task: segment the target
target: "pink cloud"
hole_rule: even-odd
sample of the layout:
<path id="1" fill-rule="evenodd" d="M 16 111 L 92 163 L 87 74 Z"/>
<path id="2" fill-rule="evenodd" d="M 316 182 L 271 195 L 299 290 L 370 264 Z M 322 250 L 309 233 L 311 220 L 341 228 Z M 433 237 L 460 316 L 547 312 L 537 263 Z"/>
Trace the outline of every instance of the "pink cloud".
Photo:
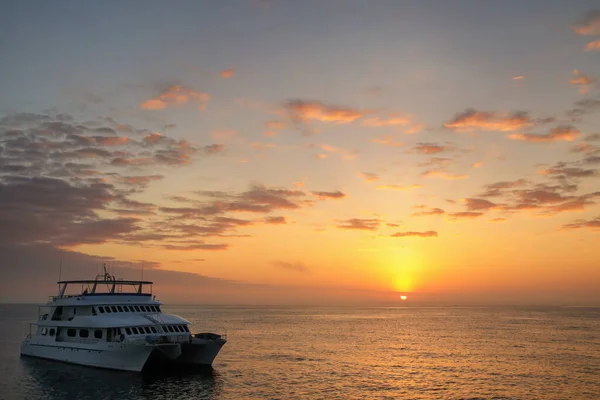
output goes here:
<path id="1" fill-rule="evenodd" d="M 511 134 L 507 137 L 513 140 L 518 140 L 525 141 L 533 143 L 544 143 L 562 141 L 573 141 L 580 136 L 580 131 L 575 128 L 571 126 L 562 126 L 551 129 L 548 134 L 541 134 L 519 133 Z"/>
<path id="2" fill-rule="evenodd" d="M 162 110 L 169 106 L 183 105 L 191 101 L 198 103 L 198 109 L 203 110 L 211 97 L 208 93 L 194 91 L 194 90 L 178 85 L 172 85 L 161 92 L 158 96 L 142 102 L 139 106 L 140 108 L 148 110 Z"/>
<path id="3" fill-rule="evenodd" d="M 227 69 L 226 69 L 219 72 L 220 76 L 225 79 L 232 77 L 235 75 L 235 69 L 231 68 Z"/>
<path id="4" fill-rule="evenodd" d="M 435 231 L 426 231 L 422 232 L 412 231 L 408 231 L 404 232 L 398 232 L 391 235 L 389 236 L 394 237 L 416 237 L 425 238 L 434 237 L 438 237 L 438 233 Z"/>

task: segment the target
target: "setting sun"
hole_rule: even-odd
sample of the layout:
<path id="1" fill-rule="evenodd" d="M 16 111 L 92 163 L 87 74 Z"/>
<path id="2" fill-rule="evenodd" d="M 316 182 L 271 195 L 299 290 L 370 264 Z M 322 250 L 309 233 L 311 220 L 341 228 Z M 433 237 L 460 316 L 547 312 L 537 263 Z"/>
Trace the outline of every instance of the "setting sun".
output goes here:
<path id="1" fill-rule="evenodd" d="M 404 301 L 405 299 L 406 301 L 408 297 L 406 295 L 402 295 L 401 294 L 400 299 Z"/>

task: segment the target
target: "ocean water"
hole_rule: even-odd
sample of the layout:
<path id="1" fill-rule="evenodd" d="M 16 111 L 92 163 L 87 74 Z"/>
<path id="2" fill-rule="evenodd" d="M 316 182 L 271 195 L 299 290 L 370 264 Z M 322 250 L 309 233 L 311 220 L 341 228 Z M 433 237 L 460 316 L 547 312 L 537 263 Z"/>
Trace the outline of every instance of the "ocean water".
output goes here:
<path id="1" fill-rule="evenodd" d="M 19 356 L 19 343 L 28 332 L 28 322 L 37 318 L 37 307 L 30 305 L 0 305 L 0 399 L 352 399 L 600 399 L 600 308 L 486 308 L 482 307 L 418 308 L 296 308 L 187 306 L 165 307 L 163 311 L 181 315 L 193 323 L 194 331 L 226 330 L 229 340 L 215 361 L 211 372 L 175 372 L 157 375 L 103 370 Z"/>

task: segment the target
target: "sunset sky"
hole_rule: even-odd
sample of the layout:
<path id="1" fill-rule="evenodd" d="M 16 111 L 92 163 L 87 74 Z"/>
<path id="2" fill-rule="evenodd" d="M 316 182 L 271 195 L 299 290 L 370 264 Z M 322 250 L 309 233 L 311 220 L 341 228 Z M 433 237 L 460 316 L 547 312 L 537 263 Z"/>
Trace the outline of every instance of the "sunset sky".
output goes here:
<path id="1" fill-rule="evenodd" d="M 106 261 L 117 276 L 152 278 L 161 299 L 172 302 L 232 304 L 404 304 L 424 302 L 600 305 L 600 83 L 600 9 L 597 0 L 565 1 L 242 1 L 10 1 L 2 5 L 0 24 L 0 301 L 41 301 L 53 294 L 61 263 L 63 279 L 93 278 L 100 264 Z"/>

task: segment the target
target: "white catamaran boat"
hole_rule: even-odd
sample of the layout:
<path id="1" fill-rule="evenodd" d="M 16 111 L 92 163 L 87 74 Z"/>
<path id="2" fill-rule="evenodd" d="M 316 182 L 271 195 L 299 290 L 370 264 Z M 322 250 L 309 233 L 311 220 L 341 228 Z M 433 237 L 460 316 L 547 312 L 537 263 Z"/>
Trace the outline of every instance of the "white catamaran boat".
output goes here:
<path id="1" fill-rule="evenodd" d="M 139 371 L 154 365 L 183 364 L 209 367 L 226 341 L 226 336 L 213 333 L 200 333 L 193 336 L 189 328 L 190 322 L 178 316 L 161 313 L 161 303 L 152 294 L 152 282 L 146 281 L 117 280 L 106 272 L 106 267 L 104 275 L 98 275 L 95 280 L 60 281 L 58 295 L 50 297 L 49 302 L 40 308 L 38 321 L 31 324 L 30 333 L 21 345 L 21 355 L 37 357 L 90 366 L 120 370 Z M 75 294 L 69 294 L 74 288 L 78 289 Z"/>

